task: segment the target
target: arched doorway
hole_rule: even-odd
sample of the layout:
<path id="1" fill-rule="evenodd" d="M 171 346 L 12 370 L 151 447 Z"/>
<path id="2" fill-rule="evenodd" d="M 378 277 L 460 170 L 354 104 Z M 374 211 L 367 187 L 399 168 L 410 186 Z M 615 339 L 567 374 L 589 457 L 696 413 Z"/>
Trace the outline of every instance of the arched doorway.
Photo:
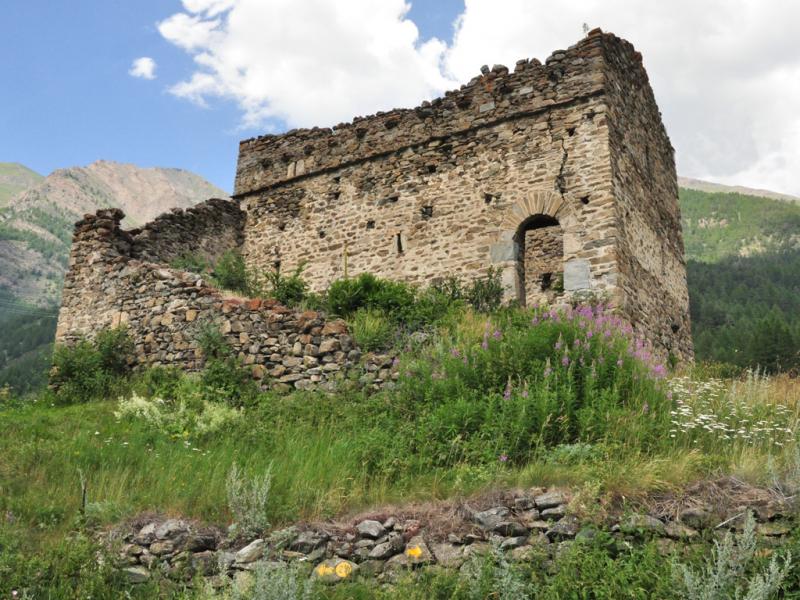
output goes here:
<path id="1" fill-rule="evenodd" d="M 514 239 L 517 250 L 517 290 L 518 300 L 521 305 L 530 307 L 551 302 L 564 291 L 563 275 L 564 271 L 564 249 L 563 230 L 557 218 L 548 215 L 538 214 L 526 219 L 518 228 Z"/>

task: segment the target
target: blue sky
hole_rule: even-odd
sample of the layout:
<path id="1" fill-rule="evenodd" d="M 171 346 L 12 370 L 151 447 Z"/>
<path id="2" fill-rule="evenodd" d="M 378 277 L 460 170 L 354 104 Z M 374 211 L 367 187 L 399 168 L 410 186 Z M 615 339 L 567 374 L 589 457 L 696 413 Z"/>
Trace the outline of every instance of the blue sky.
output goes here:
<path id="1" fill-rule="evenodd" d="M 265 132 L 267 127 L 241 127 L 240 113 L 233 101 L 217 100 L 205 108 L 170 94 L 166 89 L 192 69 L 191 57 L 161 37 L 155 25 L 182 8 L 179 1 L 149 0 L 100 0 L 96 1 L 12 0 L 4 3 L 4 18 L 0 23 L 0 111 L 0 162 L 19 162 L 45 175 L 58 168 L 87 164 L 101 158 L 147 166 L 171 166 L 195 171 L 226 191 L 231 191 L 239 140 Z M 452 34 L 452 22 L 463 8 L 462 0 L 432 0 L 414 3 L 408 15 L 417 23 L 422 39 L 436 35 L 448 39 Z M 134 58 L 151 55 L 157 62 L 157 79 L 150 81 L 131 77 L 128 73 Z M 269 125 L 279 130 L 287 126 L 274 118 Z"/>
<path id="2" fill-rule="evenodd" d="M 519 57 L 544 59 L 554 50 L 571 45 L 581 37 L 584 22 L 627 38 L 641 51 L 683 175 L 800 195 L 800 50 L 795 30 L 800 18 L 800 3 L 781 0 L 673 0 L 669 3 L 638 0 L 574 0 L 556 3 L 537 0 L 153 0 L 4 0 L 0 34 L 0 161 L 20 162 L 41 173 L 103 159 L 146 165 L 186 168 L 231 191 L 239 139 L 299 126 L 327 126 L 392 107 L 413 106 L 472 78 L 483 64 L 513 64 Z M 156 64 L 152 79 L 128 74 L 135 59 L 146 59 Z"/>

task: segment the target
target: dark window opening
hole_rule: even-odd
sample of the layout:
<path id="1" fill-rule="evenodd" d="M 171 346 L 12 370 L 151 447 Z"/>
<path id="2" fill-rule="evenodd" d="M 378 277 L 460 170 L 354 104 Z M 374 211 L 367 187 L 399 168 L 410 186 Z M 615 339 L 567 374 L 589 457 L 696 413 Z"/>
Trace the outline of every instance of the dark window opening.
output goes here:
<path id="1" fill-rule="evenodd" d="M 375 221 L 373 220 L 368 220 L 366 224 L 366 228 L 369 229 L 374 229 L 375 227 Z"/>
<path id="2" fill-rule="evenodd" d="M 437 170 L 437 166 L 434 164 L 429 164 L 428 166 L 427 164 L 427 169 L 428 173 L 435 173 Z"/>
<path id="3" fill-rule="evenodd" d="M 589 196 L 584 196 L 580 198 L 580 200 L 584 205 L 588 205 L 589 201 Z"/>
<path id="4" fill-rule="evenodd" d="M 323 229 L 319 229 L 318 231 L 318 235 L 321 239 L 326 237 L 326 233 Z"/>
<path id="5" fill-rule="evenodd" d="M 674 334 L 678 332 L 680 328 L 680 327 L 677 323 L 673 323 L 671 326 L 672 333 Z"/>
<path id="6" fill-rule="evenodd" d="M 489 193 L 485 193 L 484 196 L 484 201 L 486 205 L 490 205 L 494 198 L 494 196 L 493 195 Z"/>
<path id="7" fill-rule="evenodd" d="M 274 261 L 273 262 L 273 267 L 275 271 L 280 271 L 281 264 L 281 260 L 276 260 Z"/>
<path id="8" fill-rule="evenodd" d="M 568 136 L 570 137 L 574 136 L 576 129 L 575 127 L 572 127 L 567 129 Z"/>
<path id="9" fill-rule="evenodd" d="M 430 219 L 433 215 L 433 206 L 423 206 L 421 209 L 421 215 L 423 219 Z"/>
<path id="10" fill-rule="evenodd" d="M 278 223 L 277 227 L 279 231 L 285 231 L 286 227 L 286 222 L 284 221 L 282 221 Z"/>
<path id="11" fill-rule="evenodd" d="M 339 190 L 332 192 L 332 197 L 334 200 L 338 200 L 339 199 L 341 195 L 341 191 L 337 191 Z"/>
<path id="12" fill-rule="evenodd" d="M 402 254 L 404 250 L 403 247 L 402 238 L 402 234 L 397 232 L 396 237 L 396 246 L 397 252 L 398 254 Z"/>
<path id="13" fill-rule="evenodd" d="M 552 273 L 547 272 L 542 275 L 541 284 L 541 291 L 545 291 L 551 288 L 552 284 Z"/>

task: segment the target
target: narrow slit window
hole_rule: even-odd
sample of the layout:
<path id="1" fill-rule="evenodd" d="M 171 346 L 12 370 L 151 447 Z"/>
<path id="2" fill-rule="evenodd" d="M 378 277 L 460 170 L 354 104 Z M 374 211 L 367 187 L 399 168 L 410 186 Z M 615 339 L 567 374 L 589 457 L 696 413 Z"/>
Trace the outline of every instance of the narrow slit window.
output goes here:
<path id="1" fill-rule="evenodd" d="M 397 233 L 395 237 L 396 237 L 396 246 L 397 252 L 398 254 L 402 254 L 404 250 L 403 245 L 402 239 L 402 235 L 401 233 Z"/>

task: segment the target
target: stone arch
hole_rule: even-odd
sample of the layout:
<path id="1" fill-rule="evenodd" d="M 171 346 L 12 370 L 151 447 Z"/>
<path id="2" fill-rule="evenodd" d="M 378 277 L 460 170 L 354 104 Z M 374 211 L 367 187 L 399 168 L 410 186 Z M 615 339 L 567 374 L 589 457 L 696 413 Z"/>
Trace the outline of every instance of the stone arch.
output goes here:
<path id="1" fill-rule="evenodd" d="M 504 212 L 497 241 L 490 248 L 492 266 L 500 269 L 503 284 L 506 290 L 506 300 L 528 303 L 524 273 L 524 236 L 527 231 L 538 229 L 542 226 L 553 226 L 557 224 L 560 230 L 560 243 L 564 272 L 575 266 L 574 256 L 580 248 L 581 231 L 578 219 L 572 207 L 574 203 L 570 201 L 569 197 L 552 191 L 538 190 L 516 200 Z M 569 281 L 564 281 L 564 290 L 569 292 Z M 553 277 L 554 271 L 543 271 L 551 273 L 551 282 Z M 541 289 L 542 280 L 538 284 Z M 535 299 L 531 294 L 531 300 Z"/>

